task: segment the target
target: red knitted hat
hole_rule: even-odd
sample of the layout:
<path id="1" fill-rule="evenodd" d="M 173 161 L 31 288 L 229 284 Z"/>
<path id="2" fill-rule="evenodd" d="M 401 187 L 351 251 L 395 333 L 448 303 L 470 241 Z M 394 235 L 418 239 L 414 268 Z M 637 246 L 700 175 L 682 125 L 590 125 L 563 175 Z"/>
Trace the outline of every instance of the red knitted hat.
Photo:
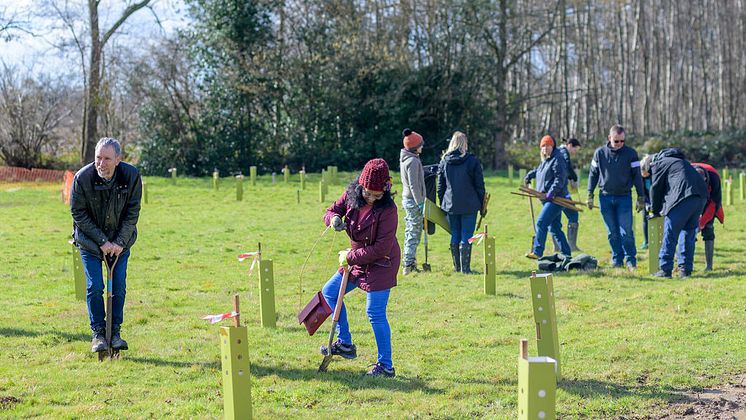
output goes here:
<path id="1" fill-rule="evenodd" d="M 540 147 L 542 147 L 546 145 L 551 145 L 552 147 L 556 147 L 556 144 L 554 140 L 551 136 L 547 135 L 546 135 L 541 139 L 540 143 Z"/>
<path id="2" fill-rule="evenodd" d="M 359 180 L 360 185 L 369 190 L 374 191 L 384 191 L 390 189 L 391 179 L 389 172 L 389 168 L 385 160 L 380 158 L 376 158 L 367 162 L 360 175 Z"/>
<path id="3" fill-rule="evenodd" d="M 418 147 L 423 143 L 423 139 L 421 135 L 407 128 L 403 130 L 403 144 L 405 149 L 414 149 Z"/>

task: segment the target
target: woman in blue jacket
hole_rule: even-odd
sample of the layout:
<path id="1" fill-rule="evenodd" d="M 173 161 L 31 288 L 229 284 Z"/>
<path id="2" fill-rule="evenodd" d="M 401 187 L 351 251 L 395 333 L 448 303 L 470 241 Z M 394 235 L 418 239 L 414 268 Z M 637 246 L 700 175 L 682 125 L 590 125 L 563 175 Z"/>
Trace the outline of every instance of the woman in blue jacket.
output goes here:
<path id="1" fill-rule="evenodd" d="M 543 206 L 536 222 L 536 234 L 532 251 L 526 254 L 526 258 L 537 259 L 543 256 L 548 231 L 560 246 L 561 254 L 571 256 L 571 249 L 562 230 L 561 217 L 563 207 L 556 204 L 551 200 L 555 197 L 566 197 L 568 193 L 567 185 L 568 181 L 566 165 L 556 147 L 556 141 L 548 135 L 542 138 L 540 144 L 542 162 L 537 168 L 529 172 L 523 182 L 526 186 L 531 179 L 536 178 L 536 189 L 540 192 L 546 193 L 546 199 L 542 200 Z"/>
<path id="2" fill-rule="evenodd" d="M 451 236 L 450 247 L 455 271 L 470 274 L 471 245 L 467 240 L 473 235 L 476 225 L 477 213 L 481 211 L 485 193 L 484 179 L 481 164 L 476 156 L 468 152 L 468 144 L 466 134 L 456 131 L 453 135 L 448 148 L 444 153 L 438 168 L 438 195 L 441 209 L 447 213 L 451 230 Z"/>

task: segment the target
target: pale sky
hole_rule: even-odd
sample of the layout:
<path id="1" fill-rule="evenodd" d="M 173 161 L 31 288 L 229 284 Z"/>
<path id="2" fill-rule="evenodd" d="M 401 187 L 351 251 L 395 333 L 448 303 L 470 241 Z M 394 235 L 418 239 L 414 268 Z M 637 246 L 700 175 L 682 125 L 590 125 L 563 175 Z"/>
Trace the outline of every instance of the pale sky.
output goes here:
<path id="1" fill-rule="evenodd" d="M 17 19 L 27 22 L 34 35 L 18 32 L 13 33 L 18 37 L 10 42 L 0 39 L 0 60 L 8 64 L 30 69 L 36 72 L 52 73 L 61 70 L 75 70 L 80 61 L 77 50 L 73 47 L 64 55 L 53 45 L 63 39 L 71 39 L 71 32 L 61 27 L 62 22 L 60 18 L 38 16 L 50 0 L 0 0 L 0 10 L 6 17 L 15 15 Z M 163 27 L 159 27 L 152 11 L 145 9 L 141 9 L 131 16 L 110 41 L 127 45 L 148 45 L 161 37 L 189 24 L 184 5 L 182 0 L 153 0 L 152 7 Z M 121 11 L 132 1 L 112 0 L 102 0 L 99 9 L 100 29 L 102 33 L 121 15 Z M 87 20 L 87 0 L 52 0 L 61 6 L 66 2 L 80 12 L 82 18 Z M 81 21 L 78 26 L 82 27 L 85 21 Z M 50 13 L 54 13 L 50 7 Z"/>

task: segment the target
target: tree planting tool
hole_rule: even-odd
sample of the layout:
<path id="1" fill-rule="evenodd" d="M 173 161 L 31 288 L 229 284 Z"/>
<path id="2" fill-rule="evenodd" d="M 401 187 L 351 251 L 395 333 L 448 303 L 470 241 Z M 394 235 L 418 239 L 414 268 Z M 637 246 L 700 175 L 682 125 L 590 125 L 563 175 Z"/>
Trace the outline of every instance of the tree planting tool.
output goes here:
<path id="1" fill-rule="evenodd" d="M 318 369 L 319 372 L 326 372 L 333 356 L 331 352 L 337 325 L 338 323 L 349 276 L 349 267 L 345 266 L 343 269 L 343 275 L 334 312 L 333 319 L 329 336 L 328 345 L 325 349 L 321 346 L 321 352 L 324 358 Z"/>
<path id="2" fill-rule="evenodd" d="M 530 250 L 529 252 L 533 252 L 534 242 L 535 244 L 536 230 L 536 224 L 534 210 L 532 201 L 533 197 L 529 195 L 528 198 L 529 202 L 530 212 L 532 220 L 533 235 L 532 236 Z"/>
<path id="3" fill-rule="evenodd" d="M 425 255 L 425 261 L 422 265 L 422 269 L 426 272 L 430 272 L 431 270 L 431 266 L 428 262 L 428 245 L 429 247 L 428 238 L 428 220 L 423 218 L 423 227 Z"/>
<path id="4" fill-rule="evenodd" d="M 116 256 L 111 263 L 108 256 L 104 255 L 104 262 L 107 269 L 106 292 L 106 297 L 105 318 L 106 328 L 105 337 L 107 345 L 107 349 L 103 351 L 98 352 L 98 360 L 102 361 L 107 357 L 110 359 L 119 359 L 119 349 L 113 349 L 111 345 L 112 331 L 112 325 L 113 289 L 113 275 L 114 269 L 119 259 L 119 255 Z"/>

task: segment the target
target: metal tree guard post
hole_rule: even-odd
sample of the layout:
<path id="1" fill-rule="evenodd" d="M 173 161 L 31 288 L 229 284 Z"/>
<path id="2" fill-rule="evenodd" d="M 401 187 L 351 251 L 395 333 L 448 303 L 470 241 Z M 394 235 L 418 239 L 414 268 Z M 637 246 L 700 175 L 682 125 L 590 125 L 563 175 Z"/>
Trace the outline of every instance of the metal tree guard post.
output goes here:
<path id="1" fill-rule="evenodd" d="M 74 282 L 75 296 L 77 300 L 85 301 L 87 292 L 87 283 L 81 258 L 79 249 L 75 244 L 74 240 L 70 240 L 69 242 L 72 248 L 73 276 Z"/>
<path id="2" fill-rule="evenodd" d="M 484 293 L 488 295 L 496 295 L 496 266 L 495 243 L 495 238 L 488 235 L 488 226 L 485 224 L 484 251 L 484 262 L 485 266 L 484 271 Z"/>
<path id="3" fill-rule="evenodd" d="M 148 183 L 144 180 L 142 180 L 142 188 L 143 200 L 144 204 L 148 204 L 149 200 L 148 189 Z"/>
<path id="4" fill-rule="evenodd" d="M 739 175 L 739 186 L 740 192 L 739 197 L 740 195 L 740 200 L 743 201 L 746 197 L 745 183 L 746 181 L 746 173 L 742 172 Z"/>
<path id="5" fill-rule="evenodd" d="M 509 186 L 513 187 L 514 169 L 514 168 L 512 164 L 508 165 L 508 170 Z"/>
<path id="6" fill-rule="evenodd" d="M 258 244 L 259 256 L 259 262 L 260 297 L 261 319 L 262 328 L 275 328 L 277 318 L 275 308 L 275 298 L 273 272 L 273 261 L 270 259 L 263 259 L 261 252 L 261 243 Z"/>
<path id="7" fill-rule="evenodd" d="M 219 190 L 219 171 L 215 170 L 212 175 L 213 187 L 213 188 L 215 191 Z"/>
<path id="8" fill-rule="evenodd" d="M 556 388 L 557 378 L 555 374 L 556 361 L 549 357 L 528 357 L 528 343 L 526 339 L 520 339 L 518 371 L 518 418 L 522 420 L 535 419 L 556 419 Z"/>
<path id="9" fill-rule="evenodd" d="M 301 171 L 299 172 L 301 188 L 299 189 L 304 190 L 305 190 L 305 169 L 301 169 Z"/>
<path id="10" fill-rule="evenodd" d="M 561 379 L 561 371 L 560 352 L 557 327 L 553 288 L 553 277 L 551 273 L 537 274 L 533 271 L 530 280 L 534 316 L 536 327 L 538 355 L 552 358 L 556 363 L 556 373 L 557 379 Z"/>
<path id="11" fill-rule="evenodd" d="M 663 235 L 664 218 L 660 216 L 648 219 L 648 270 L 649 274 L 654 274 L 658 271 L 659 265 L 659 254 L 662 243 Z"/>
<path id="12" fill-rule="evenodd" d="M 234 317 L 234 326 L 222 326 L 219 331 L 221 347 L 221 360 L 223 385 L 224 415 L 226 419 L 252 419 L 251 386 L 248 352 L 248 341 L 247 326 L 240 326 L 240 315 Z M 234 311 L 239 314 L 239 294 L 234 295 Z"/>
<path id="13" fill-rule="evenodd" d="M 250 166 L 249 171 L 250 169 L 250 181 L 252 186 L 255 186 L 256 184 L 257 172 L 257 167 L 255 166 Z"/>
<path id="14" fill-rule="evenodd" d="M 241 174 L 237 175 L 236 176 L 236 200 L 238 201 L 242 201 L 243 197 L 243 182 L 244 176 Z"/>
<path id="15" fill-rule="evenodd" d="M 171 168 L 167 171 L 170 172 L 171 176 L 172 185 L 176 185 L 177 171 L 177 169 L 175 168 Z"/>
<path id="16" fill-rule="evenodd" d="M 289 179 L 290 171 L 287 165 L 285 165 L 283 169 L 284 182 L 287 184 L 288 182 L 289 184 Z"/>

